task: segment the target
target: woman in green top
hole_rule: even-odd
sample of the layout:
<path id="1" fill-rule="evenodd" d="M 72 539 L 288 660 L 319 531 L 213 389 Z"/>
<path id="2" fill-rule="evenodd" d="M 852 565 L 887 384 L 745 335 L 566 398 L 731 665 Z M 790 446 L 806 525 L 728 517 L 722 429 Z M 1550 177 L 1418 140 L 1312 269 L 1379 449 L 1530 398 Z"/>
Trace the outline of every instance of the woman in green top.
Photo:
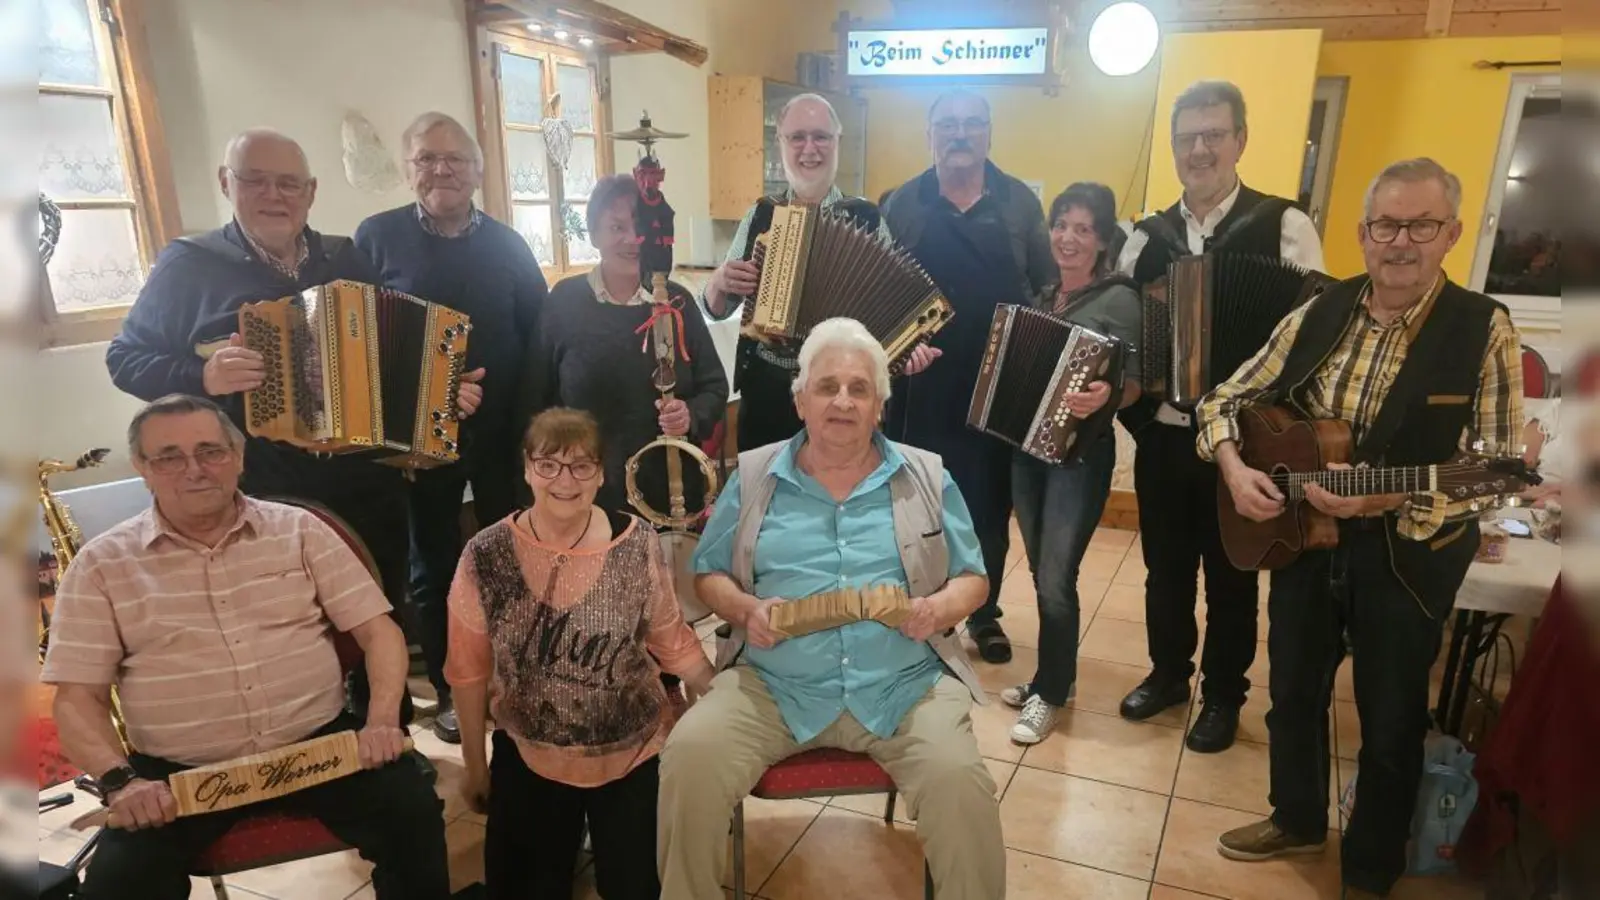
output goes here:
<path id="1" fill-rule="evenodd" d="M 1036 590 L 1040 623 L 1038 668 L 1031 682 L 1002 691 L 1002 701 L 1021 712 L 1010 736 L 1016 743 L 1033 744 L 1044 740 L 1053 728 L 1058 710 L 1072 698 L 1076 678 L 1080 615 L 1077 581 L 1081 562 L 1109 495 L 1116 453 L 1114 435 L 1109 428 L 1072 463 L 1056 466 L 1019 452 L 1014 455 L 1012 479 L 1013 501 Z M 1051 248 L 1060 279 L 1038 297 L 1036 303 L 1071 322 L 1123 342 L 1126 372 L 1136 372 L 1135 356 L 1141 329 L 1141 299 L 1131 282 L 1113 273 L 1124 235 L 1117 222 L 1114 195 L 1105 185 L 1082 182 L 1071 185 L 1053 200 L 1049 213 Z M 1116 386 L 1097 381 L 1086 391 L 1068 396 L 1074 416 L 1083 419 L 1112 403 L 1123 407 L 1140 396 L 1136 378 Z"/>

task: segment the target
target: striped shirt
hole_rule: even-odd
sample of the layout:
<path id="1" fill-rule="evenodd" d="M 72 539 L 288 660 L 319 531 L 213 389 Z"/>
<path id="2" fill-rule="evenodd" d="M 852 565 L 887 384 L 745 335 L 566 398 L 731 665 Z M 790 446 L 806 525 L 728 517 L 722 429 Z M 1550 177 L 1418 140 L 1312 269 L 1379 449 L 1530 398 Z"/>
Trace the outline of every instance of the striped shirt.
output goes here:
<path id="1" fill-rule="evenodd" d="M 303 233 L 296 238 L 296 254 L 293 263 L 286 262 L 271 253 L 241 226 L 240 230 L 258 260 L 270 266 L 293 281 L 298 281 L 302 270 L 309 259 L 309 245 Z"/>
<path id="2" fill-rule="evenodd" d="M 454 235 L 446 235 L 438 226 L 433 216 L 429 214 L 421 202 L 414 205 L 420 226 L 425 232 L 431 235 L 448 239 L 453 239 L 465 237 L 471 234 L 482 224 L 483 214 L 475 205 L 470 208 L 466 224 L 461 231 Z"/>
<path id="3" fill-rule="evenodd" d="M 344 706 L 343 680 L 331 630 L 348 631 L 390 610 L 384 595 L 346 543 L 309 511 L 240 496 L 238 521 L 212 549 L 180 536 L 153 507 L 86 543 L 61 580 L 42 681 L 55 684 L 116 685 L 131 745 L 138 752 L 187 765 L 202 765 L 274 749 L 303 739 L 336 717 Z"/>
<path id="4" fill-rule="evenodd" d="M 1446 284 L 1442 276 L 1424 299 L 1383 325 L 1370 314 L 1370 287 L 1364 292 L 1356 315 L 1323 364 L 1310 378 L 1305 411 L 1313 417 L 1339 419 L 1349 423 L 1358 444 L 1382 407 L 1417 330 Z M 1462 448 L 1482 438 L 1495 454 L 1516 455 L 1523 423 L 1520 339 L 1506 312 L 1497 308 L 1491 317 L 1490 336 L 1481 366 L 1474 425 L 1463 433 Z M 1259 399 L 1280 375 L 1310 305 L 1305 304 L 1281 321 L 1263 348 L 1228 380 L 1202 399 L 1195 412 L 1200 426 L 1197 449 L 1202 458 L 1213 461 L 1217 446 L 1228 440 L 1239 444 L 1238 411 Z M 1420 540 L 1430 537 L 1448 520 L 1475 515 L 1468 502 L 1446 504 L 1442 495 L 1418 494 L 1409 498 L 1397 525 L 1403 537 Z"/>

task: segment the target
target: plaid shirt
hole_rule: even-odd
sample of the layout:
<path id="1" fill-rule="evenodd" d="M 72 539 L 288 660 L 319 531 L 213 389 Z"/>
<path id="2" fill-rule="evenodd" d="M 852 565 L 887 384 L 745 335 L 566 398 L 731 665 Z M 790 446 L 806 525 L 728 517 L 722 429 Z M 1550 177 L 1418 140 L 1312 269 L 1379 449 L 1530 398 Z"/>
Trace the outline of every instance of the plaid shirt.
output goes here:
<path id="1" fill-rule="evenodd" d="M 431 235 L 450 239 L 466 237 L 476 230 L 482 224 L 483 214 L 475 205 L 471 207 L 466 226 L 458 233 L 454 235 L 445 235 L 438 228 L 432 216 L 426 211 L 420 201 L 415 206 L 419 222 L 424 231 Z"/>
<path id="2" fill-rule="evenodd" d="M 295 282 L 299 281 L 300 273 L 309 258 L 309 248 L 303 232 L 296 240 L 296 255 L 293 264 L 285 262 L 266 250 L 248 231 L 241 227 L 240 231 L 250 246 L 251 250 L 258 260 L 269 265 Z"/>
<path id="3" fill-rule="evenodd" d="M 1310 379 L 1305 411 L 1316 418 L 1334 418 L 1350 423 L 1357 443 L 1380 411 L 1414 337 L 1412 323 L 1421 323 L 1446 283 L 1442 276 L 1423 299 L 1384 326 L 1370 314 L 1370 286 L 1361 298 L 1359 310 L 1325 362 Z M 1474 425 L 1462 434 L 1463 449 L 1481 437 L 1493 453 L 1515 455 L 1523 424 L 1520 338 L 1505 311 L 1497 309 L 1491 318 L 1489 342 L 1482 361 Z M 1238 411 L 1259 399 L 1280 375 L 1310 304 L 1306 304 L 1280 322 L 1265 346 L 1229 380 L 1203 398 L 1196 410 L 1199 427 L 1197 449 L 1202 459 L 1213 460 L 1219 444 L 1229 441 L 1239 444 Z M 1413 494 L 1402 509 L 1396 529 L 1401 536 L 1419 541 L 1431 537 L 1446 521 L 1475 515 L 1468 502 L 1448 504 L 1442 494 Z"/>

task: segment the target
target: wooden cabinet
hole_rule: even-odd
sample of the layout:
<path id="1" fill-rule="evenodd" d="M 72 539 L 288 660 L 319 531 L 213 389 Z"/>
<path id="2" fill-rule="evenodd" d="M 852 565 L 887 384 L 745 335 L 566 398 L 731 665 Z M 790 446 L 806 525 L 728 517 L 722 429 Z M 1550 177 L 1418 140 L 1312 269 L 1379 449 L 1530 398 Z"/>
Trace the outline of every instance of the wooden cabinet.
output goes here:
<path id="1" fill-rule="evenodd" d="M 790 98 L 813 89 L 754 76 L 713 75 L 709 80 L 710 214 L 713 219 L 738 220 L 760 196 L 778 193 L 786 187 L 777 132 L 777 113 Z M 838 148 L 838 187 L 847 195 L 862 195 L 865 183 L 866 101 L 852 96 L 816 91 L 827 97 L 841 119 L 843 131 Z"/>

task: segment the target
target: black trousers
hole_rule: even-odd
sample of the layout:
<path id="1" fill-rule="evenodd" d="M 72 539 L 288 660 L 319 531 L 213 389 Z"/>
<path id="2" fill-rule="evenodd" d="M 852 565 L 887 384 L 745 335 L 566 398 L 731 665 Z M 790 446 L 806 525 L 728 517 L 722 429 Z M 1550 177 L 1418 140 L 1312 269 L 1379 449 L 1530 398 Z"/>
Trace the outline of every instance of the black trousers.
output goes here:
<path id="1" fill-rule="evenodd" d="M 453 465 L 418 471 L 410 489 L 410 595 L 416 636 L 422 647 L 430 681 L 441 701 L 447 701 L 451 693 L 443 674 L 447 646 L 448 594 L 465 542 L 460 523 L 465 487 L 472 486 L 475 519 L 481 528 L 493 523 L 514 511 L 520 479 L 516 438 L 507 434 L 485 436 L 465 432 L 462 459 Z"/>
<path id="2" fill-rule="evenodd" d="M 1429 670 L 1437 657 L 1454 589 L 1416 585 L 1417 595 L 1394 575 L 1388 554 L 1386 534 L 1381 518 L 1342 523 L 1338 548 L 1311 553 L 1273 575 L 1269 601 L 1270 710 L 1266 718 L 1270 736 L 1271 794 L 1275 823 L 1289 835 L 1319 839 L 1329 827 L 1329 712 L 1335 673 L 1345 654 L 1344 634 L 1349 634 L 1362 739 L 1354 812 L 1342 840 L 1342 871 L 1345 885 L 1385 895 L 1404 872 L 1411 821 L 1422 774 L 1423 744 L 1429 729 Z"/>
<path id="3" fill-rule="evenodd" d="M 595 860 L 596 887 L 603 900 L 657 900 L 661 891 L 656 866 L 656 817 L 660 762 L 653 757 L 622 778 L 595 788 L 580 788 L 543 778 L 527 768 L 510 736 L 497 729 L 492 740 L 489 807 L 484 851 L 487 894 L 490 900 L 567 900 L 572 897 L 576 863 L 587 818 Z"/>
<path id="4" fill-rule="evenodd" d="M 1204 568 L 1207 628 L 1200 665 L 1205 699 L 1230 706 L 1243 706 L 1249 686 L 1246 674 L 1255 657 L 1259 597 L 1256 571 L 1239 571 L 1229 563 L 1221 546 L 1217 512 L 1218 468 L 1197 457 L 1194 430 L 1153 421 L 1136 432 L 1135 476 L 1143 558 L 1146 566 L 1146 619 L 1149 651 L 1155 674 L 1175 680 L 1187 680 L 1195 671 L 1193 659 L 1199 640 L 1195 617 L 1198 569 Z"/>
<path id="5" fill-rule="evenodd" d="M 748 361 L 739 372 L 737 388 L 740 394 L 737 436 L 737 449 L 742 452 L 791 438 L 804 427 L 796 411 L 791 385 L 796 373 L 770 363 L 757 356 L 752 349 L 741 348 L 741 353 L 749 353 Z"/>
<path id="6" fill-rule="evenodd" d="M 199 855 L 241 819 L 273 811 L 315 816 L 338 838 L 356 848 L 361 856 L 374 864 L 373 887 L 379 900 L 444 900 L 450 896 L 448 858 L 444 834 L 443 803 L 409 754 L 391 764 L 250 806 L 182 818 L 160 828 L 137 831 L 106 829 L 87 869 L 82 895 L 83 900 L 186 900 L 190 895 L 190 871 Z M 169 761 L 136 754 L 129 761 L 143 778 L 165 778 L 187 767 Z M 342 716 L 317 734 L 359 727 L 354 719 Z"/>

